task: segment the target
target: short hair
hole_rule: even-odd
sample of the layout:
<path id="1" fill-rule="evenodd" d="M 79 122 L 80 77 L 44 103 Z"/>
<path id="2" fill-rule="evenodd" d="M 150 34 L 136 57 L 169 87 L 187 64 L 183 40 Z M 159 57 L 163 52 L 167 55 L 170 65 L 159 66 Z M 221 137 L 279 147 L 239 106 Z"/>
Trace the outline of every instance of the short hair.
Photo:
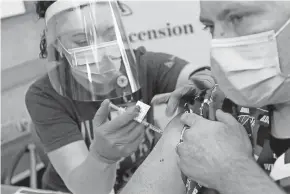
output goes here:
<path id="1" fill-rule="evenodd" d="M 56 1 L 38 1 L 35 3 L 36 13 L 40 19 L 45 17 L 45 14 L 49 6 L 53 4 Z M 42 58 L 46 58 L 47 56 L 47 43 L 45 34 L 45 30 L 43 30 L 43 34 L 41 35 L 40 46 L 39 44 L 40 50 L 39 57 Z"/>

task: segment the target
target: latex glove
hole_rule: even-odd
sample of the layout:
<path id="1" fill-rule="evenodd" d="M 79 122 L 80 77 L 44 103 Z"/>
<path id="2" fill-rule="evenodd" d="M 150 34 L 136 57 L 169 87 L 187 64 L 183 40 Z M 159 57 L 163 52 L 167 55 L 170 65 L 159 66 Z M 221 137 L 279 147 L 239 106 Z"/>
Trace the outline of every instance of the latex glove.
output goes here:
<path id="1" fill-rule="evenodd" d="M 94 118 L 94 123 L 100 124 L 98 126 L 94 126 L 94 139 L 90 147 L 90 151 L 92 151 L 103 161 L 107 163 L 114 163 L 121 159 L 122 157 L 126 157 L 132 154 L 138 147 L 144 138 L 144 132 L 145 134 L 144 126 L 132 119 L 139 115 L 140 107 L 137 106 L 129 108 L 123 113 L 119 116 L 110 121 L 107 121 L 108 116 L 110 113 L 109 100 L 105 100 L 101 105 Z"/>
<path id="2" fill-rule="evenodd" d="M 203 118 L 193 113 L 184 113 L 181 118 L 182 123 L 188 125 L 190 128 L 186 130 L 183 135 L 183 143 L 179 144 L 176 149 L 177 153 L 179 156 L 179 165 L 183 173 L 188 177 L 206 187 L 210 188 L 217 189 L 223 177 L 227 176 L 229 172 L 232 172 L 236 164 L 247 161 L 252 159 L 252 147 L 247 134 L 242 125 L 233 117 L 230 114 L 222 112 L 221 110 L 216 110 L 216 117 L 218 121 L 211 121 Z"/>
<path id="3" fill-rule="evenodd" d="M 191 76 L 189 80 L 188 84 L 185 85 L 181 87 L 176 88 L 173 92 L 161 94 L 157 95 L 152 99 L 151 104 L 156 105 L 167 103 L 166 111 L 166 115 L 169 116 L 173 116 L 173 115 L 179 106 L 182 99 L 187 97 L 192 98 L 197 95 L 203 90 L 209 89 L 213 87 L 215 84 L 215 82 L 209 70 L 204 70 L 196 73 Z"/>

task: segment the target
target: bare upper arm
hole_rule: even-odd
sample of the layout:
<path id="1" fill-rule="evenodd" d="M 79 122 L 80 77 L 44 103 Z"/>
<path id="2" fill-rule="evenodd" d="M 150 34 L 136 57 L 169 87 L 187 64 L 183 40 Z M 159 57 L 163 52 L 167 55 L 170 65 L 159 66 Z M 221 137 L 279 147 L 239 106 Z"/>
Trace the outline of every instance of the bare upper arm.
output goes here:
<path id="1" fill-rule="evenodd" d="M 89 152 L 87 147 L 84 141 L 83 140 L 79 140 L 68 144 L 59 148 L 48 153 L 48 156 L 52 164 L 56 170 L 63 180 L 65 183 L 68 179 L 68 175 L 69 177 L 70 172 L 80 165 L 87 157 Z"/>

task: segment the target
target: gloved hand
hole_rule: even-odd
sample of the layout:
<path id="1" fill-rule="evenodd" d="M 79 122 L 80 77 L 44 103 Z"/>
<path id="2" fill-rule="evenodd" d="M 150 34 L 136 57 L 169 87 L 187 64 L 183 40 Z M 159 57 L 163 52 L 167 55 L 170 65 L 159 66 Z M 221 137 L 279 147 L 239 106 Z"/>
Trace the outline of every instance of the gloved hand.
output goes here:
<path id="1" fill-rule="evenodd" d="M 166 114 L 168 116 L 172 116 L 180 105 L 182 99 L 190 98 L 194 98 L 194 96 L 198 95 L 202 91 L 212 88 L 215 84 L 215 81 L 211 75 L 210 70 L 204 70 L 194 73 L 190 78 L 188 84 L 185 85 L 176 89 L 172 92 L 170 93 L 166 93 L 157 95 L 152 99 L 151 104 L 156 105 L 167 103 Z"/>
<path id="2" fill-rule="evenodd" d="M 96 125 L 98 126 L 94 126 L 94 139 L 90 147 L 90 151 L 94 153 L 101 160 L 106 163 L 112 164 L 116 162 L 122 158 L 131 155 L 138 147 L 144 138 L 144 132 L 145 134 L 144 126 L 133 119 L 139 114 L 140 108 L 139 106 L 132 107 L 127 110 L 119 116 L 110 121 L 107 122 L 108 116 L 110 113 L 109 100 L 105 100 L 101 105 L 95 116 L 93 120 Z"/>

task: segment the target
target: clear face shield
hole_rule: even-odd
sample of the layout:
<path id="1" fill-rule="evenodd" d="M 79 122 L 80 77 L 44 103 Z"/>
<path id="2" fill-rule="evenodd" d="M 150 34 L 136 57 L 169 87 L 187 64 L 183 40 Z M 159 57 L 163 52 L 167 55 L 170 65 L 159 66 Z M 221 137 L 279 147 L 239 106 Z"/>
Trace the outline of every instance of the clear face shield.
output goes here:
<path id="1" fill-rule="evenodd" d="M 118 6 L 115 1 L 75 1 L 59 0 L 50 6 L 46 13 L 47 33 L 46 31 L 48 51 L 48 74 L 52 85 L 57 92 L 61 95 L 77 101 L 102 101 L 105 99 L 120 100 L 124 103 L 135 98 L 140 99 L 139 71 L 134 54 L 122 24 Z"/>

